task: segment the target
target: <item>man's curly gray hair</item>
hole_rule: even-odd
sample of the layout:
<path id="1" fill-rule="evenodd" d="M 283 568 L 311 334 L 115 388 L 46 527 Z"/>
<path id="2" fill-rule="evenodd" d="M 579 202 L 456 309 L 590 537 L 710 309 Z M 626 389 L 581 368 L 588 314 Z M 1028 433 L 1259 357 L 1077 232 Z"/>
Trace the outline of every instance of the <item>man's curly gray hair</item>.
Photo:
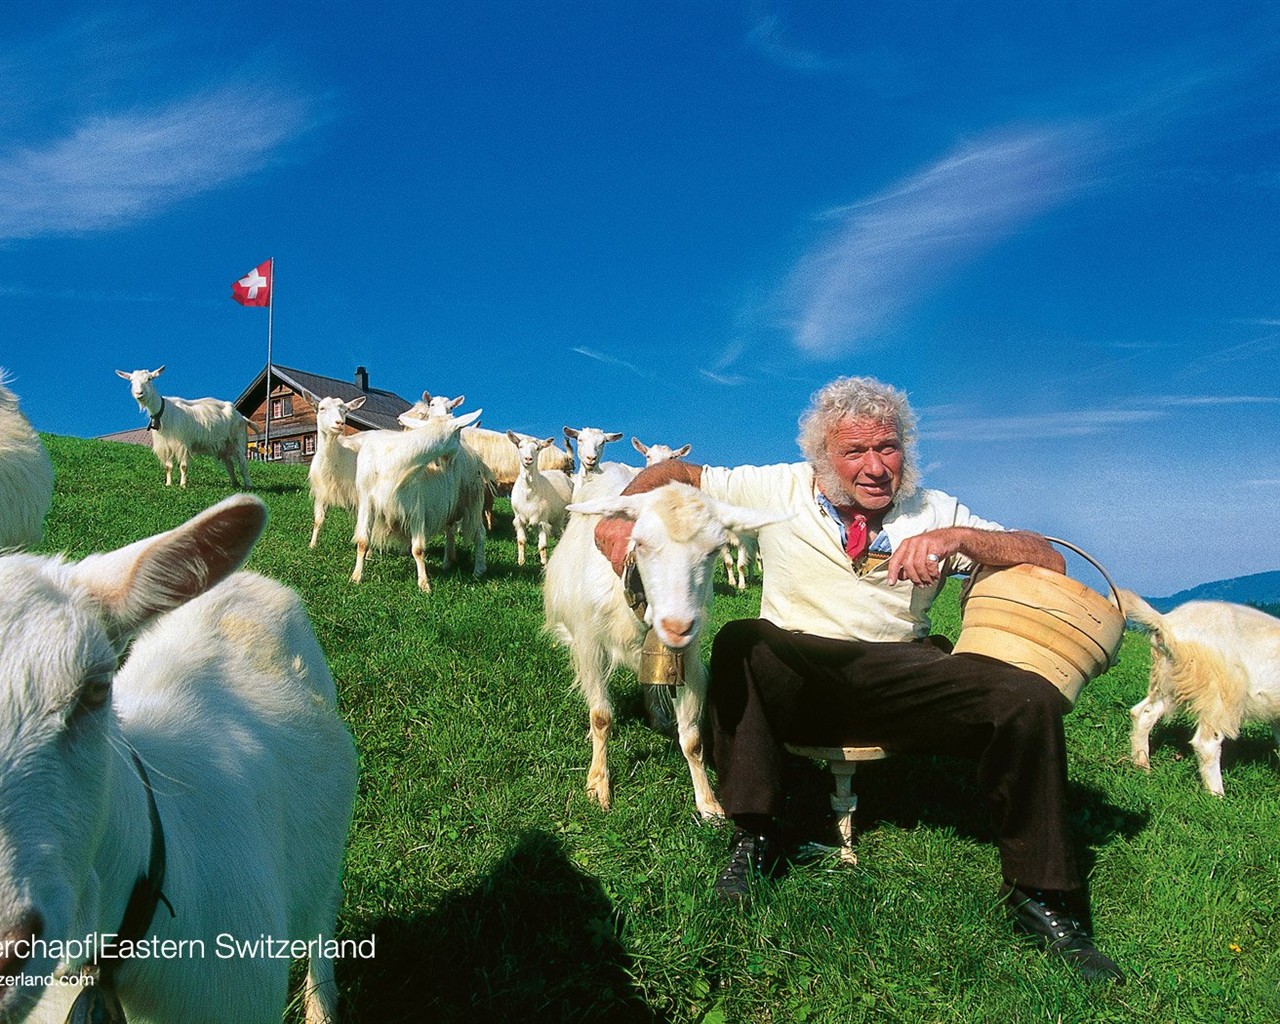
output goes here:
<path id="1" fill-rule="evenodd" d="M 915 451 L 916 421 L 906 393 L 870 377 L 839 377 L 812 394 L 809 409 L 800 417 L 798 443 L 808 462 L 813 466 L 819 485 L 829 497 L 847 494 L 833 468 L 827 450 L 827 435 L 838 422 L 846 418 L 864 418 L 894 424 L 903 447 L 903 470 L 895 501 L 912 495 L 920 483 Z"/>

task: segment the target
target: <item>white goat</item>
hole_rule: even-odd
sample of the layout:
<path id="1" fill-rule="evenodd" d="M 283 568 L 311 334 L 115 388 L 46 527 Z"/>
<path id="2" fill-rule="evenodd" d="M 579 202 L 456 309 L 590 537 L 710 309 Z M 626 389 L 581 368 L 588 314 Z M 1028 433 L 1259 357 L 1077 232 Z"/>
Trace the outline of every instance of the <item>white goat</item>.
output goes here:
<path id="1" fill-rule="evenodd" d="M 49 457 L 38 436 L 20 410 L 17 397 L 6 386 L 5 372 L 0 368 L 0 550 L 37 545 L 41 539 L 44 519 L 51 503 L 54 483 L 53 470 Z"/>
<path id="2" fill-rule="evenodd" d="M 417 567 L 418 587 L 425 592 L 431 591 L 425 564 L 426 541 L 440 532 L 446 533 L 445 568 L 455 564 L 453 530 L 457 525 L 474 546 L 474 576 L 479 578 L 486 572 L 483 497 L 489 478 L 483 463 L 459 439 L 462 428 L 480 418 L 480 409 L 461 418 L 434 417 L 421 420 L 401 417 L 409 431 L 367 431 L 358 453 L 356 471 L 357 517 L 354 538 L 357 554 L 351 581 L 360 583 L 369 546 L 381 546 L 392 540 L 408 541 Z"/>
<path id="3" fill-rule="evenodd" d="M 173 465 L 177 461 L 180 472 L 180 486 L 186 489 L 188 461 L 192 455 L 209 454 L 218 457 L 226 467 L 232 488 L 239 487 L 235 472 L 238 467 L 245 488 L 250 488 L 247 453 L 247 431 L 252 424 L 238 412 L 232 403 L 212 398 L 190 400 L 160 395 L 152 382 L 166 368 L 162 366 L 154 370 L 115 371 L 118 376 L 129 381 L 131 392 L 141 409 L 150 415 L 149 430 L 154 431 L 153 450 L 166 471 L 165 486 L 171 486 Z"/>
<path id="4" fill-rule="evenodd" d="M 736 534 L 736 542 L 726 546 L 722 553 L 724 565 L 729 583 L 741 591 L 746 589 L 750 575 L 751 567 L 758 559 L 758 537 L 753 531 L 743 531 Z"/>
<path id="5" fill-rule="evenodd" d="M 589 705 L 592 758 L 587 778 L 587 795 L 607 809 L 612 801 L 606 751 L 613 717 L 607 682 L 620 663 L 636 671 L 645 635 L 651 626 L 666 647 L 686 651 L 684 670 L 686 685 L 678 690 L 676 705 L 679 743 L 690 769 L 698 811 L 706 818 L 723 814 L 706 775 L 700 726 L 707 681 L 699 650 L 699 636 L 708 619 L 714 562 L 730 531 L 759 527 L 779 520 L 775 515 L 719 503 L 687 484 L 673 483 L 642 494 L 598 498 L 568 506 L 573 515 L 546 568 L 544 599 L 547 629 L 569 649 L 576 681 Z M 630 608 L 622 584 L 606 557 L 595 547 L 594 530 L 600 514 L 621 516 L 634 520 L 630 547 L 647 601 L 643 622 Z"/>
<path id="6" fill-rule="evenodd" d="M 1151 670 L 1148 696 L 1132 708 L 1131 756 L 1138 767 L 1149 768 L 1149 736 L 1156 722 L 1171 717 L 1179 707 L 1187 707 L 1198 721 L 1191 743 L 1196 753 L 1202 781 L 1211 794 L 1224 796 L 1221 772 L 1221 755 L 1224 738 L 1236 738 L 1245 719 L 1270 723 L 1276 742 L 1280 747 L 1280 620 L 1256 608 L 1217 601 L 1190 601 L 1162 615 L 1134 593 L 1120 589 L 1119 597 L 1127 618 L 1151 634 Z"/>
<path id="7" fill-rule="evenodd" d="M 308 480 L 314 503 L 313 530 L 309 547 L 315 549 L 329 507 L 337 507 L 352 511 L 358 506 L 355 485 L 357 454 L 361 443 L 355 439 L 361 435 L 346 436 L 345 429 L 347 415 L 364 404 L 366 396 L 359 396 L 349 402 L 333 397 L 320 398 L 316 407 L 317 440 L 315 455 L 308 470 Z"/>
<path id="8" fill-rule="evenodd" d="M 736 586 L 739 591 L 746 589 L 751 564 L 756 560 L 758 553 L 758 541 L 754 533 L 742 530 L 722 551 L 723 562 L 730 585 L 735 585 L 735 562 L 736 566 Z M 632 436 L 632 445 L 645 459 L 646 467 L 668 460 L 685 458 L 691 451 L 691 445 L 687 444 L 677 449 L 661 444 L 646 446 L 637 438 Z"/>
<path id="9" fill-rule="evenodd" d="M 440 395 L 432 396 L 429 391 L 424 390 L 420 401 L 404 414 L 413 416 L 415 418 L 426 418 L 432 416 L 451 416 L 454 410 L 465 401 L 465 395 L 460 395 L 452 399 Z"/>
<path id="10" fill-rule="evenodd" d="M 646 446 L 637 438 L 632 436 L 632 446 L 644 457 L 646 467 L 664 461 L 683 458 L 691 452 L 691 445 L 687 444 L 677 449 L 661 444 Z"/>
<path id="11" fill-rule="evenodd" d="M 574 475 L 574 501 L 584 498 L 583 488 L 588 477 L 605 471 L 605 466 L 623 466 L 621 463 L 602 464 L 601 459 L 605 444 L 618 440 L 624 435 L 617 432 L 607 433 L 597 428 L 587 427 L 576 429 L 565 426 L 563 430 L 566 440 L 566 448 L 572 450 L 571 441 L 577 441 L 578 472 Z M 632 476 L 639 471 L 632 469 Z"/>
<path id="12" fill-rule="evenodd" d="M 555 443 L 553 437 L 540 440 L 522 436 L 508 430 L 507 437 L 516 448 L 521 466 L 521 473 L 513 485 L 511 502 L 519 565 L 525 565 L 527 528 L 536 527 L 538 531 L 538 553 L 541 564 L 545 566 L 548 560 L 548 541 L 563 530 L 573 486 L 568 474 L 559 470 L 541 471 L 538 466 L 538 454 Z"/>
<path id="13" fill-rule="evenodd" d="M 73 565 L 51 557 L 12 555 L 0 558 L 0 921 L 0 1020 L 64 1021 L 78 987 L 45 982 L 51 974 L 75 974 L 95 950 L 77 948 L 121 933 L 121 953 L 151 952 L 104 963 L 99 981 L 114 992 L 130 1022 L 279 1022 L 286 1003 L 290 960 L 259 956 L 219 956 L 228 939 L 310 941 L 305 1000 L 307 1024 L 337 1020 L 332 954 L 343 852 L 355 794 L 356 761 L 353 743 L 336 711 L 335 688 L 301 602 L 290 589 L 253 573 L 234 573 L 266 522 L 260 500 L 239 494 L 171 531 Z M 158 886 L 132 936 L 124 928 L 125 907 L 150 885 Z M 130 637 L 141 629 L 122 669 L 115 666 Z"/>
<path id="14" fill-rule="evenodd" d="M 503 492 L 509 492 L 520 473 L 520 465 L 515 451 L 508 442 L 505 433 L 480 427 L 464 428 L 462 439 L 482 459 L 492 472 L 497 488 Z M 431 397 L 424 391 L 424 398 L 400 415 L 400 422 L 405 423 L 406 419 L 425 419 L 433 415 L 445 415 L 463 401 L 464 395 L 452 400 L 437 396 Z M 560 470 L 570 474 L 573 472 L 573 455 L 551 444 L 539 453 L 538 465 L 541 470 Z"/>

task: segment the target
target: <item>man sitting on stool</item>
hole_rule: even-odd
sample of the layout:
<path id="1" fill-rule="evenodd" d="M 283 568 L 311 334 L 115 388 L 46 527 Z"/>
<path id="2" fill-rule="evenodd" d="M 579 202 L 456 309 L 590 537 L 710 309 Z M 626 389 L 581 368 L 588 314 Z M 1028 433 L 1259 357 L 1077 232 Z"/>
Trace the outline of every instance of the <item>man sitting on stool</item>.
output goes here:
<path id="1" fill-rule="evenodd" d="M 949 654 L 928 639 L 928 611 L 947 576 L 982 565 L 1034 564 L 1062 573 L 1066 563 L 1042 536 L 981 520 L 950 494 L 919 488 L 914 456 L 915 418 L 903 393 L 872 378 L 840 378 L 816 392 L 802 420 L 799 441 L 807 462 L 723 469 L 667 461 L 642 471 L 623 493 L 645 491 L 675 480 L 700 487 L 718 500 L 792 515 L 760 531 L 764 573 L 760 619 L 729 622 L 714 637 L 707 702 L 721 803 L 736 825 L 728 863 L 714 887 L 725 900 L 740 901 L 748 894 L 750 875 L 770 871 L 779 857 L 776 819 L 783 807 L 784 743 L 833 746 L 878 745 L 891 752 L 945 754 L 977 760 L 979 785 L 995 809 L 1007 911 L 1015 927 L 1066 958 L 1084 979 L 1123 981 L 1119 967 L 1099 951 L 1070 908 L 1086 899 L 1069 844 L 1066 814 L 1067 769 L 1063 717 L 1071 703 L 1040 675 L 977 654 Z M 597 528 L 597 544 L 620 573 L 631 523 L 607 518 Z"/>

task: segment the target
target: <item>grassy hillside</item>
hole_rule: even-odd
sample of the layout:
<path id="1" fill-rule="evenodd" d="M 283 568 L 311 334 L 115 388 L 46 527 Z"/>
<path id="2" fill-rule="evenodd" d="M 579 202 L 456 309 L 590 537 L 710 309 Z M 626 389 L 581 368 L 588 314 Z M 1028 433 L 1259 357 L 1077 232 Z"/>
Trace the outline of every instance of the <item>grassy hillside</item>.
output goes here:
<path id="1" fill-rule="evenodd" d="M 340 936 L 376 938 L 376 959 L 338 963 L 347 1020 L 363 1022 L 966 1022 L 1273 1022 L 1280 1012 L 1280 777 L 1267 728 L 1252 726 L 1226 750 L 1226 800 L 1212 798 L 1200 787 L 1183 719 L 1155 731 L 1150 775 L 1128 763 L 1128 708 L 1145 693 L 1148 658 L 1143 638 L 1127 636 L 1120 666 L 1088 686 L 1068 720 L 1073 819 L 1081 858 L 1091 877 L 1098 942 L 1131 976 L 1123 989 L 1095 991 L 1012 936 L 997 911 L 998 863 L 989 816 L 975 793 L 973 766 L 941 759 L 894 757 L 860 771 L 860 864 L 850 870 L 831 856 L 796 865 L 745 913 L 713 903 L 711 884 L 725 857 L 729 827 L 698 822 L 685 763 L 674 744 L 644 727 L 635 679 L 616 679 L 617 724 L 611 748 L 616 807 L 604 814 L 584 797 L 587 716 L 562 653 L 541 634 L 539 568 L 516 568 L 508 509 L 501 501 L 485 581 L 433 571 L 433 594 L 419 594 L 408 556 L 376 556 L 359 588 L 346 581 L 353 562 L 349 516 L 333 512 L 316 553 L 306 550 L 312 512 L 302 467 L 253 465 L 255 480 L 272 516 L 248 566 L 294 586 L 303 595 L 339 686 L 341 711 L 360 747 L 361 781 L 349 846 Z M 59 480 L 45 547 L 79 556 L 171 527 L 229 493 L 220 465 L 197 461 L 188 492 L 168 488 L 149 450 L 47 436 Z M 832 838 L 826 772 L 797 763 L 788 827 L 797 838 Z M 755 614 L 759 588 L 740 598 L 720 585 L 716 621 Z M 953 591 L 944 600 L 944 629 L 956 633 Z"/>

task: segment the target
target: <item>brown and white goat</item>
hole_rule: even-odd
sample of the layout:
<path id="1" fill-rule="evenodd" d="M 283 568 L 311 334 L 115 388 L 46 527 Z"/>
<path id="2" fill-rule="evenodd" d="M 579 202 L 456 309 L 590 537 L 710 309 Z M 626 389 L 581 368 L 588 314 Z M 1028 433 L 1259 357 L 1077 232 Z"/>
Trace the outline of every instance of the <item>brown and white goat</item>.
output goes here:
<path id="1" fill-rule="evenodd" d="M 751 565 L 758 559 L 758 539 L 753 531 L 736 532 L 734 541 L 727 545 L 722 552 L 723 563 L 730 585 L 741 591 L 746 589 Z M 686 444 L 677 449 L 662 444 L 646 445 L 633 435 L 632 440 L 633 447 L 645 458 L 646 467 L 665 461 L 685 458 L 691 451 L 691 444 Z"/>
<path id="2" fill-rule="evenodd" d="M 1191 601 L 1162 615 L 1134 593 L 1120 589 L 1119 596 L 1128 620 L 1151 634 L 1151 670 L 1148 696 L 1132 708 L 1131 755 L 1138 767 L 1149 768 L 1149 736 L 1155 724 L 1184 706 L 1198 720 L 1192 740 L 1204 786 L 1214 795 L 1224 796 L 1220 759 L 1224 740 L 1236 738 L 1245 720 L 1268 722 L 1280 746 L 1280 619 L 1252 607 L 1217 601 Z"/>
<path id="3" fill-rule="evenodd" d="M 592 757 L 586 785 L 589 797 L 607 810 L 612 799 L 606 749 L 614 718 L 607 683 L 619 664 L 638 670 L 644 637 L 651 627 L 664 646 L 685 653 L 685 682 L 676 699 L 678 742 L 688 763 L 698 810 L 705 818 L 724 814 L 706 776 L 700 725 L 707 683 L 698 640 L 709 619 L 714 565 L 732 532 L 778 521 L 777 515 L 720 503 L 687 484 L 671 483 L 648 492 L 627 496 L 599 497 L 570 505 L 571 519 L 547 566 L 543 593 L 547 630 L 569 649 L 575 680 L 589 706 Z M 635 521 L 629 545 L 647 602 L 643 620 L 636 616 L 608 559 L 595 546 L 594 530 L 600 515 L 621 516 Z"/>

